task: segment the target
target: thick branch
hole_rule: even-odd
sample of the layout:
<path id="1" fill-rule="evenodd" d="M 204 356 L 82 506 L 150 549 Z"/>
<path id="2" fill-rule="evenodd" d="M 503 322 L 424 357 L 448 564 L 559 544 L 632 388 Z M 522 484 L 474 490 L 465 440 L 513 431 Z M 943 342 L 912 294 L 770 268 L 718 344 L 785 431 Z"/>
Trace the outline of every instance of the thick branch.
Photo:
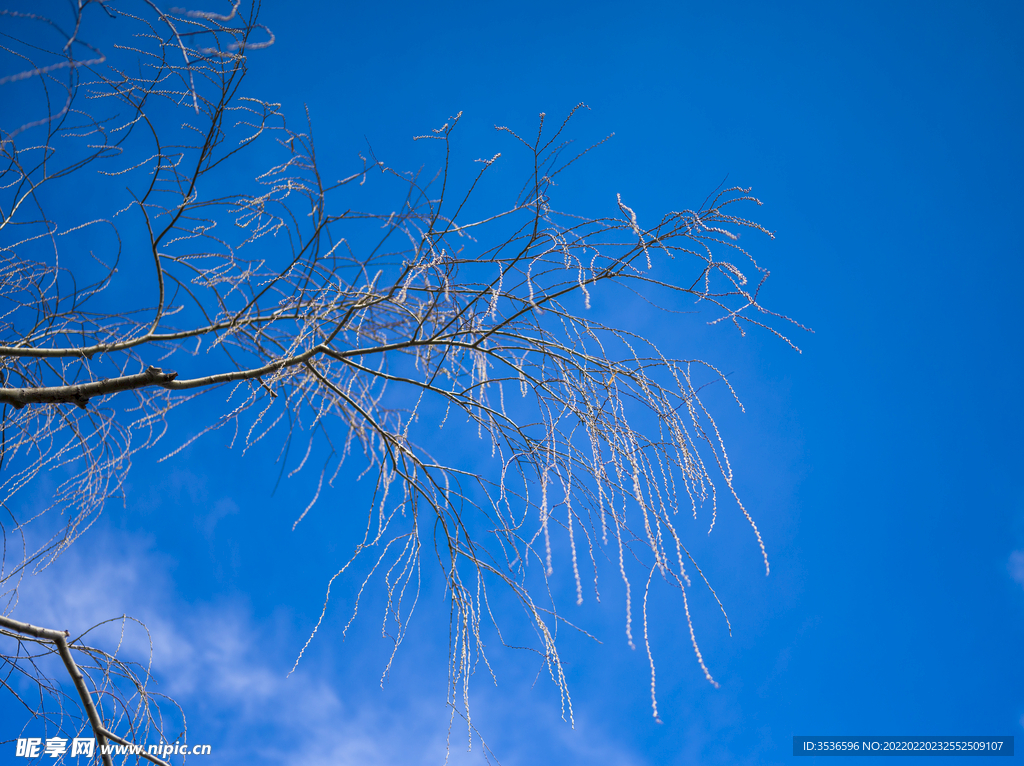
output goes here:
<path id="1" fill-rule="evenodd" d="M 67 632 L 44 628 L 22 622 L 0 615 L 0 628 L 54 643 L 65 666 L 73 681 L 80 698 L 85 708 L 96 738 L 98 747 L 105 766 L 114 766 L 110 754 L 102 752 L 106 740 L 110 739 L 122 745 L 133 746 L 129 742 L 106 729 L 103 725 L 98 712 L 85 684 L 84 676 L 71 655 L 67 640 Z M 139 752 L 138 755 L 160 766 L 170 766 L 166 762 L 145 752 Z"/>
<path id="2" fill-rule="evenodd" d="M 8 403 L 19 409 L 30 403 L 44 403 L 49 404 L 72 403 L 84 409 L 90 398 L 155 385 L 165 385 L 173 381 L 177 376 L 177 372 L 165 372 L 151 365 L 146 371 L 138 374 L 105 379 L 88 383 L 74 385 L 30 388 L 0 388 L 0 403 Z"/>
<path id="3" fill-rule="evenodd" d="M 106 743 L 106 732 L 94 703 L 85 685 L 84 677 L 71 655 L 66 641 L 67 633 L 60 631 L 38 627 L 30 624 L 22 622 L 0 615 L 0 626 L 9 630 L 55 643 L 61 658 L 74 683 L 92 726 L 103 761 L 105 766 L 114 766 L 109 754 L 103 752 L 103 748 Z"/>

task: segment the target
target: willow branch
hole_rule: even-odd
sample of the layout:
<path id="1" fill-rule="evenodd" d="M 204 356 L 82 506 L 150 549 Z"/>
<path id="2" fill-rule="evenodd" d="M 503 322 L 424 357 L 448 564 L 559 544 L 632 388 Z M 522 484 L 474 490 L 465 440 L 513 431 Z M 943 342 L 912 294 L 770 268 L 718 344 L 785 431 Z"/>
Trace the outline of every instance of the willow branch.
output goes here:
<path id="1" fill-rule="evenodd" d="M 85 684 L 84 677 L 71 655 L 67 642 L 68 632 L 44 628 L 15 620 L 4 616 L 0 616 L 0 626 L 12 631 L 54 643 L 67 671 L 71 677 L 87 714 L 92 728 L 105 766 L 114 766 L 110 754 L 103 751 L 108 734 L 99 716 L 98 712 Z"/>
<path id="2" fill-rule="evenodd" d="M 84 410 L 92 397 L 158 385 L 164 386 L 175 379 L 177 372 L 164 372 L 159 368 L 151 366 L 145 371 L 138 374 L 105 379 L 88 383 L 62 386 L 19 388 L 0 388 L 0 403 L 10 404 L 19 410 L 27 404 L 38 403 L 50 404 L 73 403 Z"/>

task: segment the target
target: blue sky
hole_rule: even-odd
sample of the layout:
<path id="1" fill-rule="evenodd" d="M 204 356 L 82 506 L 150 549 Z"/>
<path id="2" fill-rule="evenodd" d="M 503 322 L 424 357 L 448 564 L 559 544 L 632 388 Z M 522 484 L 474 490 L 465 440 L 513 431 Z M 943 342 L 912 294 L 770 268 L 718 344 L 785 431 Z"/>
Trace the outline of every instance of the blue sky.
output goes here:
<path id="1" fill-rule="evenodd" d="M 677 602 L 656 596 L 651 638 L 658 665 L 661 725 L 651 718 L 647 658 L 626 646 L 619 593 L 581 608 L 581 620 L 602 642 L 566 641 L 577 728 L 560 721 L 558 694 L 529 657 L 497 652 L 498 688 L 480 674 L 475 685 L 475 719 L 502 764 L 771 764 L 789 762 L 793 734 L 1014 735 L 1024 744 L 1024 517 L 1019 292 L 1022 275 L 1024 13 L 1018 4 L 622 3 L 385 4 L 266 2 L 262 17 L 278 41 L 253 59 L 252 86 L 297 116 L 308 105 L 322 158 L 342 172 L 368 144 L 394 168 L 436 162 L 430 148 L 410 141 L 462 110 L 455 159 L 464 163 L 508 149 L 493 124 L 532 131 L 538 111 L 559 118 L 581 100 L 590 107 L 573 128 L 581 141 L 616 135 L 564 180 L 558 194 L 575 210 L 606 212 L 619 192 L 642 219 L 698 203 L 723 180 L 752 187 L 764 204 L 755 215 L 777 238 L 750 240 L 753 255 L 771 271 L 763 302 L 815 329 L 797 338 L 801 355 L 769 335 L 706 327 L 701 316 L 678 328 L 655 318 L 642 330 L 680 356 L 701 356 L 728 372 L 747 413 L 711 392 L 737 475 L 737 487 L 763 534 L 773 568 L 768 579 L 743 516 L 727 508 L 710 539 L 698 543 L 704 567 L 730 613 L 733 637 L 707 602 L 694 607 L 703 656 L 722 687 L 708 686 L 693 656 Z M 214 744 L 209 763 L 440 764 L 448 725 L 444 705 L 447 629 L 443 601 L 429 589 L 389 682 L 377 685 L 388 652 L 372 610 L 343 642 L 344 594 L 296 675 L 284 678 L 319 612 L 324 586 L 347 548 L 345 510 L 361 511 L 362 489 L 342 484 L 295 533 L 289 531 L 311 488 L 295 479 L 270 496 L 276 477 L 272 454 L 227 452 L 217 434 L 162 464 L 143 458 L 132 475 L 127 508 L 110 507 L 90 538 L 27 587 L 20 608 L 75 626 L 125 611 L 149 622 L 163 684 L 190 712 L 190 740 Z M 466 755 L 464 729 L 454 725 L 452 763 L 482 763 L 478 745 Z"/>

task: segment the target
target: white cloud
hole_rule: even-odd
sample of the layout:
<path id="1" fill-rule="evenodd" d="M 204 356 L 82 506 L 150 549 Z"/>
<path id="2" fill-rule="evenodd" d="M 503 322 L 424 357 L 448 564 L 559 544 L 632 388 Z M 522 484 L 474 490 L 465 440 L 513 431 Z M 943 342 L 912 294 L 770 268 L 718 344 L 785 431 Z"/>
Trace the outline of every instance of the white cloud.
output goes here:
<path id="1" fill-rule="evenodd" d="M 176 595 L 171 575 L 174 562 L 154 549 L 152 539 L 120 532 L 92 535 L 85 545 L 74 545 L 54 566 L 24 582 L 15 617 L 38 624 L 72 631 L 72 636 L 113 615 L 132 614 L 146 623 L 152 636 L 154 666 L 161 691 L 178 700 L 189 716 L 189 742 L 211 744 L 223 756 L 203 761 L 290 764 L 297 766 L 374 766 L 388 764 L 440 764 L 444 759 L 450 716 L 441 696 L 416 691 L 414 681 L 399 710 L 389 709 L 383 700 L 346 690 L 344 700 L 339 695 L 339 679 L 325 678 L 311 660 L 288 679 L 279 657 L 298 648 L 274 638 L 272 627 L 257 624 L 240 599 L 194 605 Z M 527 743 L 500 731 L 499 759 L 506 765 L 533 762 L 538 741 L 546 741 L 559 752 L 562 763 L 629 764 L 637 760 L 598 731 L 578 720 L 575 731 L 560 721 L 557 711 L 518 696 L 491 690 L 477 696 L 477 705 L 489 709 L 486 717 L 503 729 L 506 721 L 531 734 Z M 478 742 L 466 753 L 466 729 L 457 717 L 451 732 L 450 765 L 485 763 Z M 149 639 L 141 629 L 126 630 L 121 657 L 145 662 L 149 654 Z M 96 632 L 90 643 L 107 647 L 119 640 L 119 623 Z"/>
<path id="2" fill-rule="evenodd" d="M 1024 586 L 1024 550 L 1019 550 L 1011 553 L 1008 562 L 1008 569 L 1011 576 L 1016 582 Z"/>

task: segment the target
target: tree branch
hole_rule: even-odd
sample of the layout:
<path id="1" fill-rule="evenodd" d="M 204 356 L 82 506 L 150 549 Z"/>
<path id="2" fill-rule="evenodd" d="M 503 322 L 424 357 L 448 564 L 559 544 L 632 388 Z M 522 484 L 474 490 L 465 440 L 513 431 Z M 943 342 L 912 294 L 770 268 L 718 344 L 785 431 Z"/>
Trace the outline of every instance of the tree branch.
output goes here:
<path id="1" fill-rule="evenodd" d="M 165 372 L 151 365 L 146 371 L 138 374 L 105 379 L 83 384 L 61 386 L 30 388 L 0 388 L 0 403 L 10 404 L 19 409 L 30 403 L 45 403 L 49 404 L 72 403 L 85 410 L 90 398 L 155 385 L 166 385 L 176 378 L 177 372 Z"/>
<path id="2" fill-rule="evenodd" d="M 85 684 L 84 677 L 70 653 L 66 640 L 67 632 L 43 628 L 9 618 L 0 615 L 0 626 L 9 630 L 28 635 L 56 644 L 58 652 L 78 692 L 94 732 L 101 755 L 105 766 L 114 766 L 109 754 L 103 752 L 107 732 L 100 719 L 98 712 Z"/>

